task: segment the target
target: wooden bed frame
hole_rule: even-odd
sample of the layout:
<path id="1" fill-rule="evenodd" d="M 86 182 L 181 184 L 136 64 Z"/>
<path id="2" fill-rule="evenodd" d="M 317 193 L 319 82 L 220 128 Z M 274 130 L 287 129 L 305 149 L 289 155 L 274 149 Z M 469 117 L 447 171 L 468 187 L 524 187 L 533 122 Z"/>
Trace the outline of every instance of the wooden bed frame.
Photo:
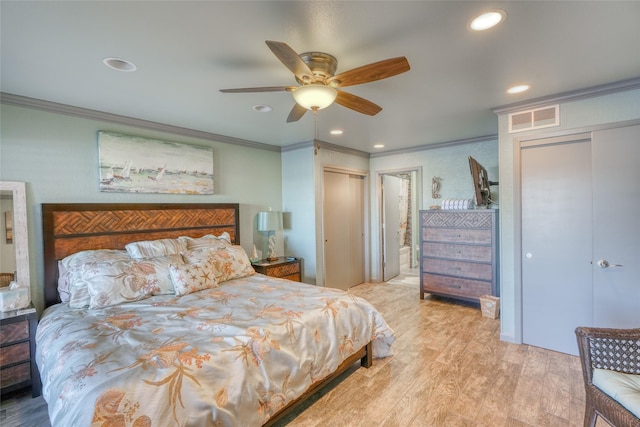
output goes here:
<path id="1" fill-rule="evenodd" d="M 127 204 L 123 203 L 87 204 L 73 204 L 42 204 L 44 259 L 45 274 L 44 293 L 46 307 L 60 302 L 57 287 L 58 261 L 69 255 L 84 250 L 109 249 L 124 249 L 126 244 L 137 241 L 183 236 L 200 237 L 209 234 L 217 235 L 228 231 L 234 244 L 240 243 L 239 215 L 239 203 L 205 204 Z M 372 365 L 372 346 L 371 341 L 342 363 L 334 373 L 314 384 L 302 395 L 277 412 L 264 426 L 270 426 L 286 416 L 300 404 L 359 361 L 361 365 L 368 368 Z"/>

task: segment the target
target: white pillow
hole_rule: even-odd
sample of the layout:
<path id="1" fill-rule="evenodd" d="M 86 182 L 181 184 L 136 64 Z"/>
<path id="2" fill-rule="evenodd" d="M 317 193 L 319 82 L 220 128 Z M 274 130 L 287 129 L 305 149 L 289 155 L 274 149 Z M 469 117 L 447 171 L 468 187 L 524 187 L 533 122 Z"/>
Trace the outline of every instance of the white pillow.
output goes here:
<path id="1" fill-rule="evenodd" d="M 182 236 L 178 238 L 178 239 L 185 244 L 187 250 L 192 250 L 208 248 L 218 248 L 228 246 L 232 244 L 230 236 L 228 232 L 223 232 L 220 236 L 208 235 L 203 236 L 199 238 L 194 238 L 186 236 Z"/>
<path id="2" fill-rule="evenodd" d="M 156 240 L 133 242 L 126 245 L 125 248 L 131 258 L 152 258 L 175 254 L 179 254 L 187 249 L 184 243 L 178 239 L 159 239 Z"/>

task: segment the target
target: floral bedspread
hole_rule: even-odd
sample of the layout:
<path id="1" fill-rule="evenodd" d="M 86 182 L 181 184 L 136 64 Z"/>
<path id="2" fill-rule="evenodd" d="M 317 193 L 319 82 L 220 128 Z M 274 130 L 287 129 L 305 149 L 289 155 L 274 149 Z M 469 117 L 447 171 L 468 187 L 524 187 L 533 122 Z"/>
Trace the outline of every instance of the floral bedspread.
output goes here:
<path id="1" fill-rule="evenodd" d="M 182 296 L 162 295 L 131 303 L 99 309 L 71 309 L 64 303 L 46 309 L 37 331 L 37 362 L 43 382 L 43 395 L 48 404 L 52 426 L 260 426 L 282 407 L 300 395 L 312 384 L 334 371 L 342 361 L 373 339 L 374 357 L 390 356 L 394 334 L 379 313 L 365 300 L 335 289 L 317 287 L 256 274 L 222 283 L 219 287 Z"/>

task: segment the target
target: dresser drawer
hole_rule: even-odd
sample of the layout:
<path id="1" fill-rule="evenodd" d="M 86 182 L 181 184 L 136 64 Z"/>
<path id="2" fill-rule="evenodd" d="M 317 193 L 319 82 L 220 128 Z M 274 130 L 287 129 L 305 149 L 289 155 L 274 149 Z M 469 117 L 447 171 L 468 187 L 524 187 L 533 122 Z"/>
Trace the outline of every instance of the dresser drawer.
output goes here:
<path id="1" fill-rule="evenodd" d="M 29 324 L 27 320 L 17 322 L 0 325 L 0 344 L 6 344 L 18 341 L 25 340 L 29 340 Z"/>
<path id="2" fill-rule="evenodd" d="M 458 261 L 454 261 L 434 258 L 423 258 L 423 272 L 434 273 L 473 279 L 477 279 L 491 281 L 493 277 L 493 265 L 486 263 L 478 263 Z"/>
<path id="3" fill-rule="evenodd" d="M 0 369 L 0 382 L 3 388 L 9 387 L 9 386 L 23 382 L 31 380 L 31 363 L 27 361 L 27 362 L 17 365 L 2 369 Z"/>
<path id="4" fill-rule="evenodd" d="M 26 341 L 21 343 L 15 344 L 0 348 L 0 367 L 4 367 L 8 364 L 24 361 L 30 361 L 30 341 Z"/>
<path id="5" fill-rule="evenodd" d="M 488 229 L 470 229 L 448 228 L 432 228 L 426 227 L 422 229 L 423 241 L 446 242 L 481 244 L 492 245 L 492 230 Z"/>
<path id="6" fill-rule="evenodd" d="M 443 258 L 483 262 L 491 262 L 492 258 L 492 246 L 477 246 L 427 242 L 423 243 L 423 253 Z"/>
<path id="7" fill-rule="evenodd" d="M 424 292 L 430 292 L 477 298 L 483 295 L 491 293 L 491 282 L 435 275 L 436 274 L 423 273 L 422 277 L 423 281 L 423 288 Z"/>

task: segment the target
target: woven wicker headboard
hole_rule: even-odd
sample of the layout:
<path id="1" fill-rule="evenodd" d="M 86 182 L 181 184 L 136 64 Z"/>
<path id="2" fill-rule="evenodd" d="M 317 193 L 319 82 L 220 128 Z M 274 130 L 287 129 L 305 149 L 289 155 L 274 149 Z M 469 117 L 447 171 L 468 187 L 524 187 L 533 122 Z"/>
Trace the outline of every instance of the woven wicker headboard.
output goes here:
<path id="1" fill-rule="evenodd" d="M 208 234 L 218 235 L 226 231 L 231 235 L 232 241 L 236 244 L 240 243 L 239 218 L 239 203 L 219 204 L 119 204 L 42 204 L 45 277 L 45 307 L 59 302 L 57 287 L 57 261 L 69 255 L 84 250 L 107 249 L 124 249 L 125 245 L 130 242 L 182 236 L 199 237 Z"/>

